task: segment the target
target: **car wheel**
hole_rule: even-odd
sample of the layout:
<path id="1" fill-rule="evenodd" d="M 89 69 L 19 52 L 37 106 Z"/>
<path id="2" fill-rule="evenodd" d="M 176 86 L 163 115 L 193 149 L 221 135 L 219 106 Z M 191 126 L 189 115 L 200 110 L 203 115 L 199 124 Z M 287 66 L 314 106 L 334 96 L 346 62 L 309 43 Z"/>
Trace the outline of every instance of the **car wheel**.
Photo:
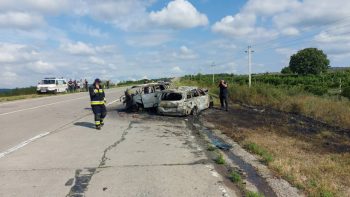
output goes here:
<path id="1" fill-rule="evenodd" d="M 192 115 L 194 116 L 198 116 L 199 115 L 199 111 L 197 107 L 194 107 L 192 111 Z"/>
<path id="2" fill-rule="evenodd" d="M 210 101 L 209 106 L 209 108 L 213 108 L 214 104 L 214 102 L 212 101 Z"/>

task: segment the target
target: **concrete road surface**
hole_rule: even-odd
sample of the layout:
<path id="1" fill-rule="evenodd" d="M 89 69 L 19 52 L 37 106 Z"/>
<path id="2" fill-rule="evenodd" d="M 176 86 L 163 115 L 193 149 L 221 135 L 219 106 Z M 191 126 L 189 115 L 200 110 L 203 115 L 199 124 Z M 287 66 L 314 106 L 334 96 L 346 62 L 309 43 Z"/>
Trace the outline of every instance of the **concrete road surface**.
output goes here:
<path id="1" fill-rule="evenodd" d="M 168 197 L 191 196 L 236 196 L 235 192 L 223 184 L 223 179 L 214 169 L 212 163 L 206 156 L 202 148 L 191 133 L 184 118 L 170 118 L 147 115 L 129 114 L 120 111 L 121 105 L 117 100 L 123 93 L 123 89 L 112 89 L 107 91 L 108 109 L 109 113 L 106 119 L 106 124 L 101 131 L 95 131 L 87 93 L 79 93 L 75 94 L 10 102 L 0 104 L 0 196 L 50 197 L 61 196 L 89 196 L 93 197 L 108 196 L 134 196 L 151 197 L 164 196 Z"/>

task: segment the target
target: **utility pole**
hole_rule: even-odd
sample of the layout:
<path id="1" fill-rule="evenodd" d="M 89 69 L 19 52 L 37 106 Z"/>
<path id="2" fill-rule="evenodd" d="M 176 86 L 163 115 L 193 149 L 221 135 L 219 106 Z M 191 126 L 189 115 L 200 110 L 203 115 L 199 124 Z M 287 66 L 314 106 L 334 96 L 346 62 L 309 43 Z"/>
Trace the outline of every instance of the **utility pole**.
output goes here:
<path id="1" fill-rule="evenodd" d="M 249 88 L 251 87 L 252 75 L 251 77 L 252 73 L 252 70 L 251 65 L 252 67 L 251 63 L 252 65 L 252 53 L 254 52 L 251 48 L 251 46 L 248 46 L 248 50 L 246 51 L 245 51 L 248 55 L 248 60 L 249 76 Z"/>
<path id="2" fill-rule="evenodd" d="M 212 66 L 212 83 L 215 84 L 215 76 L 214 72 L 215 62 L 213 62 L 211 66 Z"/>

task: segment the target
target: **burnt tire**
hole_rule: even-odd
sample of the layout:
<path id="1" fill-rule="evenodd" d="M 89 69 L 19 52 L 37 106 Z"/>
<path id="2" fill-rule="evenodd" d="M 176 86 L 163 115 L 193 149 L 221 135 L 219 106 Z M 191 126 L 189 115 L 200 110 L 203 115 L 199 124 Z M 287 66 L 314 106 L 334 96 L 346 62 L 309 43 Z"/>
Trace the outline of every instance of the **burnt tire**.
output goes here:
<path id="1" fill-rule="evenodd" d="M 192 113 L 190 113 L 194 116 L 198 116 L 199 115 L 199 111 L 197 107 L 195 107 L 192 109 Z"/>
<path id="2" fill-rule="evenodd" d="M 212 101 L 210 101 L 209 106 L 209 108 L 213 108 L 214 106 L 214 102 Z"/>

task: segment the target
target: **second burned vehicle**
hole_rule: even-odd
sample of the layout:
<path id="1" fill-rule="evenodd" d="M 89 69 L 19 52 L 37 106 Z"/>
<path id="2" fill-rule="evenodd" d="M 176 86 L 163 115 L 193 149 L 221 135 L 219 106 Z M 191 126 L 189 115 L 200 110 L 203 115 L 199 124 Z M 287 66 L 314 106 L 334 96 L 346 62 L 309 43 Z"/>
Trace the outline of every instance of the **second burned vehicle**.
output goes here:
<path id="1" fill-rule="evenodd" d="M 169 88 L 170 87 L 170 83 L 166 82 L 162 82 L 158 83 L 151 83 L 133 86 L 125 91 L 125 96 L 121 97 L 126 106 L 126 110 L 133 111 L 137 111 L 141 109 L 157 108 L 160 101 L 160 97 L 163 91 Z"/>
<path id="2" fill-rule="evenodd" d="M 181 116 L 193 115 L 195 116 L 199 114 L 200 112 L 213 106 L 213 101 L 211 97 L 208 93 L 208 90 L 195 87 L 189 87 L 180 87 L 176 89 L 167 90 L 163 91 L 160 102 L 157 109 L 158 113 L 162 115 Z"/>

